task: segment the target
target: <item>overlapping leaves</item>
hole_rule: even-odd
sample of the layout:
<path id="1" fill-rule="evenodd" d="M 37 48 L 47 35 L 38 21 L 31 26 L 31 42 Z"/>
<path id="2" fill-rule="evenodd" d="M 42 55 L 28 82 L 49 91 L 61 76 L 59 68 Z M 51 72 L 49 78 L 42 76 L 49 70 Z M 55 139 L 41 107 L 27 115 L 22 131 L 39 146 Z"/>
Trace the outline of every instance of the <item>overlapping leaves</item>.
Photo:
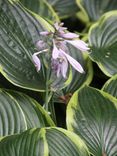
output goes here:
<path id="1" fill-rule="evenodd" d="M 117 38 L 117 11 L 112 11 L 102 16 L 98 22 L 91 27 L 89 34 L 89 40 L 91 47 L 92 51 L 90 55 L 91 59 L 97 63 L 102 71 L 106 74 L 106 75 L 111 76 L 117 73 Z"/>
<path id="2" fill-rule="evenodd" d="M 26 131 L 23 133 L 19 135 L 16 135 L 7 137 L 0 142 L 0 152 L 1 156 L 10 156 L 8 155 L 17 156 L 41 156 L 50 156 L 48 155 L 57 156 L 77 156 L 89 156 L 89 154 L 86 146 L 82 140 L 76 135 L 68 131 L 58 128 L 46 128 L 48 129 L 43 128 L 41 129 L 33 129 Z"/>
<path id="3" fill-rule="evenodd" d="M 107 12 L 112 10 L 116 10 L 117 8 L 117 1 L 115 0 L 77 0 L 78 4 L 81 9 L 85 14 L 87 17 L 88 15 L 89 20 L 92 21 L 97 21 L 100 17 L 102 15 Z"/>
<path id="4" fill-rule="evenodd" d="M 63 18 L 63 17 L 67 17 L 73 15 L 74 14 L 79 10 L 75 0 L 46 0 L 54 9 L 56 12 L 56 14 L 57 12 L 59 16 Z"/>
<path id="5" fill-rule="evenodd" d="M 10 81 L 16 85 L 26 88 L 36 90 L 44 90 L 45 88 L 45 81 L 44 74 L 42 71 L 38 74 L 33 64 L 32 59 L 32 54 L 36 51 L 35 48 L 35 42 L 39 40 L 40 38 L 39 32 L 45 29 L 45 27 L 48 27 L 48 25 L 40 16 L 37 21 L 37 19 L 23 9 L 18 3 L 14 2 L 10 2 L 7 0 L 1 0 L 0 3 L 0 64 L 2 68 L 2 74 Z"/>
<path id="6" fill-rule="evenodd" d="M 32 59 L 32 54 L 38 50 L 36 48 L 35 50 L 35 45 L 38 40 L 40 40 L 40 37 L 39 32 L 43 31 L 46 29 L 52 30 L 52 27 L 45 21 L 40 17 L 36 15 L 33 15 L 20 5 L 17 1 L 12 2 L 14 1 L 5 0 L 5 1 L 1 0 L 0 7 L 0 36 L 1 34 L 0 43 L 0 62 L 2 69 L 2 73 L 9 81 L 18 86 L 29 89 L 34 90 L 43 91 L 45 90 L 46 80 L 46 73 L 48 69 L 47 69 L 42 65 L 41 71 L 38 74 L 34 66 Z M 66 80 L 60 77 L 59 79 L 55 79 L 52 85 L 52 86 L 56 91 L 56 86 L 58 90 L 59 89 L 68 84 L 69 81 L 66 83 Z M 76 52 L 76 49 L 71 47 L 70 51 L 71 57 L 73 54 L 75 50 Z M 84 61 L 83 57 L 81 62 L 83 61 L 84 63 Z M 43 64 L 43 60 L 42 63 Z"/>
<path id="7" fill-rule="evenodd" d="M 67 125 L 68 129 L 74 132 L 79 135 L 83 139 L 84 139 L 92 154 L 96 156 L 108 155 L 110 156 L 117 155 L 117 121 L 116 123 L 117 117 L 117 100 L 113 97 L 106 93 L 90 87 L 85 87 L 80 90 L 74 94 L 68 105 L 67 112 Z"/>
<path id="8" fill-rule="evenodd" d="M 104 85 L 102 89 L 103 90 L 108 93 L 115 97 L 116 99 L 117 97 L 117 75 L 115 75 L 107 81 Z"/>
<path id="9" fill-rule="evenodd" d="M 31 1 L 27 0 L 19 0 L 25 7 L 34 12 L 38 14 L 42 17 L 48 20 L 54 22 L 52 23 L 59 21 L 59 18 L 49 3 L 44 0 L 29 0 Z"/>
<path id="10" fill-rule="evenodd" d="M 80 51 L 77 50 L 77 49 L 70 45 L 68 45 L 69 49 L 74 49 L 74 51 L 70 50 L 72 51 L 72 54 L 71 54 L 73 57 L 74 58 L 81 64 L 85 72 L 81 74 L 82 73 L 78 73 L 78 71 L 76 71 L 73 67 L 72 70 L 72 80 L 68 86 L 67 86 L 63 89 L 57 92 L 57 95 L 55 92 L 55 101 L 63 102 L 67 103 L 69 100 L 69 99 L 73 93 L 81 87 L 86 84 L 89 85 L 91 82 L 93 76 L 93 72 L 92 65 L 90 60 L 87 56 L 87 53 L 85 57 L 84 54 Z M 63 100 L 62 98 L 63 96 Z"/>
<path id="11" fill-rule="evenodd" d="M 50 126 L 54 126 L 54 124 L 52 120 L 51 120 L 49 116 L 39 104 L 33 99 L 24 94 L 13 91 L 6 91 L 2 89 L 1 91 L 0 89 L 0 137 L 3 136 L 20 133 L 30 128 L 36 127 L 40 128 L 41 127 Z"/>

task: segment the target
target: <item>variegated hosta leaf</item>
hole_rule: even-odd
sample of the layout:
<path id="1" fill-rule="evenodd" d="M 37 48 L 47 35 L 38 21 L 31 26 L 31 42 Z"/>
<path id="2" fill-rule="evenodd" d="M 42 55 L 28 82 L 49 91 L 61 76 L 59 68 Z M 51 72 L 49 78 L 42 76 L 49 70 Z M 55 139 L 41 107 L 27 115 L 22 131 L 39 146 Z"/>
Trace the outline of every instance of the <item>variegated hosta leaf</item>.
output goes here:
<path id="1" fill-rule="evenodd" d="M 67 112 L 67 128 L 72 131 L 79 135 L 86 143 L 91 153 L 96 156 L 113 156 L 117 155 L 117 121 L 116 123 L 117 117 L 117 101 L 115 98 L 108 94 L 102 91 L 89 87 L 86 86 L 74 94 L 70 101 L 68 105 Z"/>
<path id="2" fill-rule="evenodd" d="M 104 85 L 102 89 L 104 91 L 110 94 L 116 98 L 117 98 L 117 75 L 115 75 L 107 81 Z"/>
<path id="3" fill-rule="evenodd" d="M 117 11 L 113 11 L 108 13 L 107 13 L 101 17 L 99 21 L 91 27 L 90 31 L 89 32 L 89 41 L 92 48 L 92 52 L 91 52 L 90 56 L 93 61 L 97 63 L 100 68 L 107 76 L 111 76 L 117 73 Z"/>
<path id="4" fill-rule="evenodd" d="M 99 19 L 101 15 L 102 15 L 107 12 L 112 10 L 116 10 L 117 8 L 117 1 L 115 0 L 77 0 L 78 4 L 78 5 L 85 14 L 87 17 L 88 15 L 89 20 L 91 21 L 95 21 Z"/>
<path id="5" fill-rule="evenodd" d="M 33 99 L 24 94 L 13 91 L 6 91 L 2 89 L 1 91 L 0 89 L 0 137 L 3 136 L 19 133 L 20 133 L 30 128 L 37 127 L 54 126 L 54 124 L 52 120 L 50 118 L 47 112 Z"/>
<path id="6" fill-rule="evenodd" d="M 53 31 L 53 29 L 45 20 L 40 17 L 36 15 L 33 15 L 21 6 L 18 2 L 14 2 L 7 0 L 1 0 L 0 3 L 0 64 L 2 68 L 2 73 L 9 81 L 18 86 L 21 87 L 28 89 L 40 91 L 44 91 L 45 90 L 46 82 L 46 74 L 48 70 L 43 64 L 44 64 L 41 58 L 42 55 L 45 56 L 45 54 L 39 55 L 42 64 L 41 69 L 38 74 L 32 60 L 32 54 L 33 54 L 38 51 L 35 47 L 36 42 L 42 38 L 39 33 L 43 30 L 48 29 Z M 61 86 L 63 87 L 66 80 L 59 78 L 61 79 L 57 79 L 56 85 L 58 82 L 58 89 L 60 85 Z"/>
<path id="7" fill-rule="evenodd" d="M 6 91 L 11 94 L 17 101 L 19 105 L 23 111 L 26 119 L 28 129 L 29 128 L 38 127 L 53 126 L 54 126 L 54 123 L 53 122 L 46 111 L 45 111 L 39 103 L 32 98 L 31 98 L 25 94 L 19 92 L 8 90 Z"/>
<path id="8" fill-rule="evenodd" d="M 70 53 L 71 51 L 70 55 L 79 62 L 82 66 L 85 72 L 84 73 L 80 73 L 77 71 L 72 67 L 71 66 L 72 70 L 72 80 L 68 86 L 61 90 L 57 92 L 57 95 L 55 92 L 55 99 L 53 100 L 61 102 L 63 101 L 64 102 L 68 102 L 68 101 L 71 95 L 72 94 L 81 87 L 86 84 L 89 85 L 92 79 L 93 75 L 93 71 L 91 62 L 88 57 L 87 59 L 87 54 L 85 55 L 80 51 L 74 47 L 69 44 L 68 46 Z M 62 97 L 64 98 L 62 101 Z"/>
<path id="9" fill-rule="evenodd" d="M 32 54 L 36 51 L 35 48 L 35 44 L 40 38 L 39 32 L 44 30 L 49 25 L 40 17 L 38 17 L 38 20 L 24 9 L 16 2 L 11 2 L 8 0 L 1 0 L 0 3 L 0 64 L 2 68 L 2 74 L 10 81 L 14 84 L 19 86 L 25 88 L 36 90 L 41 90 L 41 91 L 45 89 L 45 77 L 42 70 L 38 74 L 34 65 L 32 61 Z"/>
<path id="10" fill-rule="evenodd" d="M 25 116 L 21 108 L 18 104 L 17 102 L 11 95 L 4 91 L 0 90 L 0 137 L 3 136 L 10 135 L 16 133 L 20 133 L 27 129 L 27 125 Z"/>
<path id="11" fill-rule="evenodd" d="M 19 135 L 10 136 L 3 139 L 0 143 L 0 152 L 1 156 L 25 156 L 64 156 L 89 156 L 89 154 L 86 146 L 84 143 L 78 136 L 71 132 L 58 128 L 46 128 L 48 129 L 43 128 L 41 129 L 33 129 L 26 131 Z"/>
<path id="12" fill-rule="evenodd" d="M 74 14 L 79 10 L 75 0 L 46 0 L 54 9 L 57 14 L 62 18 L 70 16 Z"/>
<path id="13" fill-rule="evenodd" d="M 19 1 L 27 8 L 32 11 L 38 14 L 44 18 L 50 21 L 51 19 L 52 22 L 56 22 L 59 21 L 59 18 L 49 3 L 44 0 L 17 0 Z"/>

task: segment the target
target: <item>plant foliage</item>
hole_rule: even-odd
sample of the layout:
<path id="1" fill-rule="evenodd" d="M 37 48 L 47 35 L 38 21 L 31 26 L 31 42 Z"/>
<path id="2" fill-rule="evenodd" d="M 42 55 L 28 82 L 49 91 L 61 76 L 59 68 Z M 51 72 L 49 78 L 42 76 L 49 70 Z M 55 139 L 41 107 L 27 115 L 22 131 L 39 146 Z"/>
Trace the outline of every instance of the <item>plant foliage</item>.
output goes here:
<path id="1" fill-rule="evenodd" d="M 0 88 L 0 156 L 117 156 L 117 66 L 117 0 L 109 1 L 111 0 L 0 0 Z"/>

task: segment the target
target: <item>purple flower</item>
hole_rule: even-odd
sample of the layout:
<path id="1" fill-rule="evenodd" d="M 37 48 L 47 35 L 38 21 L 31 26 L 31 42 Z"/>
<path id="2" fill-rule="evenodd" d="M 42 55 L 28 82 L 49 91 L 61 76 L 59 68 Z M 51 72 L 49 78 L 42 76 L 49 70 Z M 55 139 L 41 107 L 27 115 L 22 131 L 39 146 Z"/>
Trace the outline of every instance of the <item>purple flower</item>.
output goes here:
<path id="1" fill-rule="evenodd" d="M 44 50 L 37 52 L 32 55 L 32 59 L 37 71 L 38 72 L 39 72 L 41 68 L 41 64 L 40 60 L 37 55 L 39 55 L 41 53 L 47 52 L 48 50 L 49 49 L 44 49 Z"/>
<path id="2" fill-rule="evenodd" d="M 74 33 L 68 32 L 66 32 L 67 27 L 66 29 L 66 27 L 62 27 L 63 25 L 63 23 L 57 24 L 59 23 L 55 23 L 54 25 L 55 31 L 54 33 L 52 32 L 44 31 L 46 32 L 40 32 L 40 34 L 44 36 L 49 36 L 47 35 L 53 34 L 53 35 L 56 34 L 55 36 L 57 36 L 53 39 L 56 41 L 58 41 L 62 40 L 67 42 L 71 44 L 78 49 L 82 51 L 86 51 L 90 49 L 88 46 L 88 44 L 87 44 L 83 41 L 77 38 L 80 36 Z"/>
<path id="3" fill-rule="evenodd" d="M 65 24 L 63 23 L 58 24 L 60 23 L 58 23 L 56 23 L 54 24 L 55 32 L 62 33 L 64 33 L 65 30 L 67 30 L 67 28 L 62 26 Z"/>
<path id="4" fill-rule="evenodd" d="M 68 69 L 68 62 L 65 56 L 61 53 L 59 53 L 59 57 L 56 59 L 52 59 L 52 68 L 55 73 L 57 77 L 60 77 L 61 74 L 64 78 L 66 78 L 66 74 Z"/>
<path id="5" fill-rule="evenodd" d="M 74 33 L 61 33 L 60 36 L 61 37 L 65 39 L 74 39 L 79 37 L 80 36 Z"/>
<path id="6" fill-rule="evenodd" d="M 41 67 L 41 63 L 39 58 L 38 58 L 36 54 L 33 54 L 32 58 L 33 60 L 33 62 L 36 68 L 37 72 L 39 71 Z"/>
<path id="7" fill-rule="evenodd" d="M 84 42 L 85 41 L 79 40 L 67 40 L 65 41 L 71 44 L 78 49 L 82 51 L 86 51 L 90 49 L 88 46 L 89 45 Z"/>
<path id="8" fill-rule="evenodd" d="M 51 35 L 50 39 L 52 39 L 53 48 L 52 51 L 51 55 L 52 59 L 51 58 L 52 64 L 52 68 L 56 73 L 56 74 L 58 78 L 61 74 L 65 79 L 66 77 L 66 76 L 68 68 L 68 63 L 70 63 L 72 67 L 76 70 L 81 73 L 85 72 L 84 71 L 82 67 L 79 62 L 78 62 L 73 58 L 69 55 L 68 56 L 69 51 L 67 50 L 69 50 L 66 45 L 66 43 L 69 43 L 81 51 L 85 51 L 89 50 L 88 44 L 87 44 L 83 41 L 78 39 L 79 35 L 78 35 L 74 33 L 69 32 L 65 31 L 68 29 L 65 27 L 63 27 L 63 23 L 57 24 L 59 23 L 55 23 L 54 26 L 55 31 L 53 32 L 43 31 L 45 32 L 40 32 L 41 35 L 46 37 L 47 36 Z M 40 41 L 38 41 L 36 45 L 38 49 L 40 49 L 43 51 L 38 52 L 34 54 L 33 55 L 33 61 L 35 66 L 36 66 L 38 72 L 40 70 L 41 66 L 40 59 L 36 56 L 39 54 L 45 51 L 47 51 L 47 48 L 46 50 L 42 50 L 44 48 L 45 44 L 41 39 Z"/>
<path id="9" fill-rule="evenodd" d="M 59 55 L 59 51 L 58 48 L 57 48 L 55 43 L 53 39 L 53 44 L 52 57 L 53 59 L 57 59 Z"/>
<path id="10" fill-rule="evenodd" d="M 74 69 L 81 73 L 85 72 L 84 71 L 82 67 L 79 62 L 78 62 L 73 58 L 61 49 L 58 49 L 55 44 L 56 43 L 52 43 L 54 44 L 53 53 L 52 51 L 52 56 L 54 64 L 53 63 L 53 68 L 55 71 L 57 75 L 57 77 L 59 77 L 61 73 L 63 77 L 66 78 L 66 74 L 68 69 L 68 61 L 74 68 Z"/>
<path id="11" fill-rule="evenodd" d="M 85 72 L 84 71 L 82 67 L 79 62 L 78 62 L 73 58 L 69 55 L 64 52 L 65 51 L 60 50 L 61 52 L 62 53 L 63 53 L 65 57 L 66 57 L 68 61 L 74 68 L 76 70 L 81 73 Z"/>
<path id="12" fill-rule="evenodd" d="M 36 42 L 36 45 L 37 49 L 42 50 L 44 50 L 46 46 L 46 44 L 43 40 L 39 40 L 40 41 Z"/>
<path id="13" fill-rule="evenodd" d="M 40 32 L 40 35 L 45 36 L 47 36 L 51 34 L 51 33 L 47 31 L 42 31 L 44 32 Z"/>

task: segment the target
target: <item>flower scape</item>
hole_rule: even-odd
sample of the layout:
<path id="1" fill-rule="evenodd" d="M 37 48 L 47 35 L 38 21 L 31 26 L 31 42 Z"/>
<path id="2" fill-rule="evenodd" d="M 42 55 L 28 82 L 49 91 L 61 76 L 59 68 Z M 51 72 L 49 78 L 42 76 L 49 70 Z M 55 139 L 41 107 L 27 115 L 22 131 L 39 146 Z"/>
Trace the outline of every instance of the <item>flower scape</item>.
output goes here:
<path id="1" fill-rule="evenodd" d="M 65 27 L 63 27 L 63 23 L 55 23 L 54 26 L 54 32 L 50 32 L 46 31 L 40 32 L 40 35 L 46 37 L 46 38 L 50 37 L 52 38 L 51 42 L 52 46 L 51 55 L 51 69 L 55 72 L 57 77 L 60 77 L 61 74 L 63 78 L 66 78 L 68 68 L 69 64 L 76 70 L 81 73 L 84 73 L 84 70 L 80 63 L 77 61 L 72 57 L 68 54 L 68 49 L 66 44 L 68 43 L 72 45 L 78 49 L 82 52 L 88 51 L 89 49 L 88 44 L 83 41 L 79 39 L 79 35 L 75 34 L 76 33 L 67 32 L 67 28 Z M 43 49 L 46 43 L 42 40 L 40 40 L 36 43 L 36 47 L 39 49 L 41 49 L 41 51 L 34 53 L 32 57 L 33 58 L 33 62 L 37 70 L 37 72 L 39 72 L 41 68 L 41 63 L 39 58 L 39 54 L 50 51 L 48 50 L 50 49 Z"/>

